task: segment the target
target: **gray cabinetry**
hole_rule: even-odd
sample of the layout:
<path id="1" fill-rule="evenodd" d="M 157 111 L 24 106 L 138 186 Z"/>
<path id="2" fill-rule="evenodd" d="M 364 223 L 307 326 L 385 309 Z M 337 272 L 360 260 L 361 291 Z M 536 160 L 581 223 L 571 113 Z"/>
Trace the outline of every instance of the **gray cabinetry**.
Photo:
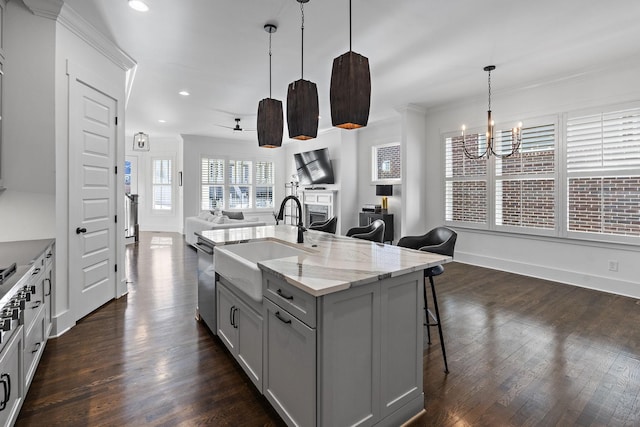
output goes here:
<path id="1" fill-rule="evenodd" d="M 264 302 L 265 312 L 265 359 L 264 394 L 269 401 L 288 425 L 299 426 L 315 426 L 316 417 L 316 330 L 310 327 L 285 310 L 266 298 Z"/>
<path id="2" fill-rule="evenodd" d="M 242 297 L 233 291 L 231 286 L 224 285 L 224 278 L 217 283 L 217 334 L 257 388 L 262 392 L 263 382 L 263 348 L 262 344 L 263 334 L 263 321 L 262 316 L 249 306 L 250 302 L 245 303 Z"/>
<path id="3" fill-rule="evenodd" d="M 21 325 L 13 334 L 7 343 L 0 355 L 0 426 L 7 426 L 13 425 L 20 409 L 25 395 L 22 377 L 23 333 Z"/>
<path id="4" fill-rule="evenodd" d="M 271 274 L 263 271 L 265 333 L 264 394 L 288 425 L 311 426 L 368 426 L 399 425 L 421 411 L 425 405 L 422 384 L 422 326 L 420 302 L 423 273 L 419 271 L 397 277 L 393 277 L 315 298 L 303 292 Z"/>
<path id="5" fill-rule="evenodd" d="M 42 280 L 42 284 L 44 297 L 45 315 L 44 314 L 45 322 L 45 335 L 47 338 L 50 334 L 52 323 L 53 303 L 52 292 L 54 288 L 55 275 L 54 264 L 54 246 L 52 245 L 45 251 L 44 264 L 44 275 Z"/>

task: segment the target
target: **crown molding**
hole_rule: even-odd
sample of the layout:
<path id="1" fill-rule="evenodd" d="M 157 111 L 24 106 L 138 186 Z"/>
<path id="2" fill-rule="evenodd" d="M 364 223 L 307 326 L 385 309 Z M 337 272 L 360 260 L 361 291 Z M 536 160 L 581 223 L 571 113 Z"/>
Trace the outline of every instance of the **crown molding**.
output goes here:
<path id="1" fill-rule="evenodd" d="M 108 59 L 123 70 L 127 71 L 133 68 L 137 65 L 136 61 L 120 48 L 111 40 L 101 33 L 91 24 L 73 9 L 65 4 L 60 11 L 57 21 Z M 62 0 L 26 0 L 41 2 L 51 1 L 56 2 Z"/>
<path id="2" fill-rule="evenodd" d="M 64 0 L 23 0 L 24 3 L 34 15 L 42 17 L 49 19 L 56 20 L 59 15 L 62 8 L 64 4 Z"/>

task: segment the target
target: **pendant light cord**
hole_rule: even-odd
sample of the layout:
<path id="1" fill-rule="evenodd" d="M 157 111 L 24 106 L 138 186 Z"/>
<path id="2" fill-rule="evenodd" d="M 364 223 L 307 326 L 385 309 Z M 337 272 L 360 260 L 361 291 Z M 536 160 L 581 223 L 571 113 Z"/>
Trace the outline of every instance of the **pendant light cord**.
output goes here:
<path id="1" fill-rule="evenodd" d="M 304 65 L 303 61 L 304 55 L 304 3 L 300 2 L 301 16 L 301 79 L 303 79 Z"/>
<path id="2" fill-rule="evenodd" d="M 269 32 L 269 98 L 272 98 L 272 34 L 273 33 Z"/>
<path id="3" fill-rule="evenodd" d="M 491 70 L 489 70 L 488 73 L 488 109 L 490 112 L 491 108 Z"/>
<path id="4" fill-rule="evenodd" d="M 349 51 L 352 51 L 352 4 L 351 0 L 349 0 Z"/>

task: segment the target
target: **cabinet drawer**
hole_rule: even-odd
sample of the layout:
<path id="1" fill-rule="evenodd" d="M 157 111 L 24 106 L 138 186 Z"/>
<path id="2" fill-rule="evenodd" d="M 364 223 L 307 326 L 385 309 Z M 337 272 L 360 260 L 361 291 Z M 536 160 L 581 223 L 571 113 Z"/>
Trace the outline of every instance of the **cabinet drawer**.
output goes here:
<path id="1" fill-rule="evenodd" d="M 269 299 L 312 328 L 316 328 L 316 309 L 317 299 L 313 296 L 289 284 L 283 280 L 263 271 L 263 296 Z"/>
<path id="2" fill-rule="evenodd" d="M 21 362 L 23 353 L 22 342 L 23 333 L 21 328 L 18 328 L 15 333 L 2 352 L 0 359 L 0 425 L 5 426 L 12 425 L 17 417 L 19 409 L 22 403 L 24 392 L 21 375 Z"/>
<path id="3" fill-rule="evenodd" d="M 45 338 L 44 335 L 45 327 L 44 322 L 45 310 L 43 306 L 37 311 L 33 327 L 28 332 L 25 337 L 24 348 L 24 367 L 25 387 L 28 389 L 30 383 L 35 373 L 40 356 L 43 350 Z"/>

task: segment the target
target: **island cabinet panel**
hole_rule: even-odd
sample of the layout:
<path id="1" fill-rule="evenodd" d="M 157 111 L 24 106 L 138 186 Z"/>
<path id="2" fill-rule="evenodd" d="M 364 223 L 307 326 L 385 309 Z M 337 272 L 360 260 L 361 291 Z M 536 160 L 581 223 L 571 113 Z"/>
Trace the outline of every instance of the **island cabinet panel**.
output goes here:
<path id="1" fill-rule="evenodd" d="M 216 285 L 217 299 L 217 333 L 219 337 L 256 387 L 262 392 L 263 388 L 263 317 L 251 308 L 243 301 L 244 297 L 240 291 L 232 292 L 233 286 L 226 284 L 222 280 Z"/>
<path id="2" fill-rule="evenodd" d="M 381 317 L 386 320 L 381 323 L 380 339 L 381 349 L 381 372 L 380 383 L 382 417 L 386 417 L 405 405 L 409 404 L 418 398 L 423 408 L 423 377 L 422 373 L 423 339 L 423 329 L 421 287 L 423 283 L 423 275 L 420 271 L 418 279 L 405 276 L 387 282 L 386 286 L 381 286 Z"/>
<path id="3" fill-rule="evenodd" d="M 380 295 L 378 284 L 371 286 L 365 286 L 346 291 L 328 295 L 322 298 L 322 318 L 318 329 L 322 331 L 321 349 L 318 354 L 318 362 L 321 374 L 321 411 L 319 425 L 332 426 L 372 425 L 380 416 L 379 399 L 380 343 Z"/>
<path id="4" fill-rule="evenodd" d="M 289 426 L 316 426 L 316 330 L 308 326 L 282 308 L 267 299 L 263 299 L 265 318 L 265 353 L 264 395 Z"/>
<path id="5" fill-rule="evenodd" d="M 291 300 L 266 292 L 267 286 L 275 289 L 288 290 L 284 281 L 263 271 L 264 304 L 265 395 L 289 426 L 398 426 L 424 409 L 424 397 L 422 383 L 422 326 L 421 309 L 423 275 L 422 270 L 397 277 L 388 278 L 329 294 L 316 298 L 314 327 L 288 310 Z"/>
<path id="6" fill-rule="evenodd" d="M 16 419 L 24 398 L 24 390 L 22 375 L 23 339 L 23 331 L 21 325 L 13 334 L 10 340 L 3 350 L 0 357 L 0 426 L 9 426 L 13 425 Z"/>

